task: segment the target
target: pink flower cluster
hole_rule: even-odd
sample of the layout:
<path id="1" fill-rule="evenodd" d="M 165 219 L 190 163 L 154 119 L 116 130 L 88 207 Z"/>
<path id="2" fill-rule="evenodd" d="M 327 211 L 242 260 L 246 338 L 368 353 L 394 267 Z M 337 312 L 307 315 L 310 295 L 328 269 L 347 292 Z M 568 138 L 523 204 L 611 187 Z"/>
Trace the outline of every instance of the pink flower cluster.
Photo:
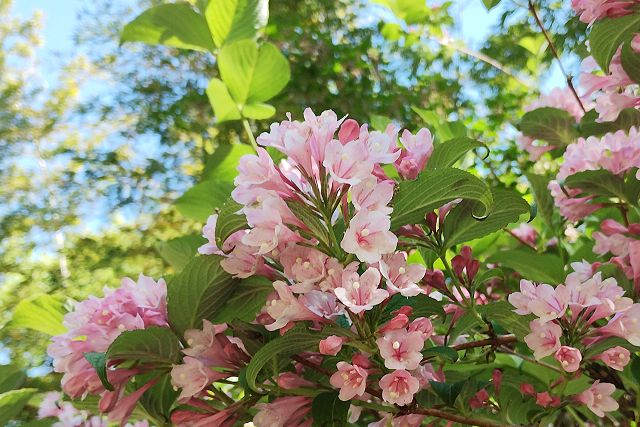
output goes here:
<path id="1" fill-rule="evenodd" d="M 597 20 L 607 17 L 613 18 L 623 16 L 632 13 L 632 7 L 638 3 L 638 0 L 572 0 L 571 3 L 572 7 L 579 16 L 581 21 L 590 25 L 594 23 Z"/>
<path id="2" fill-rule="evenodd" d="M 611 219 L 606 219 L 601 223 L 600 230 L 591 234 L 595 242 L 593 250 L 596 254 L 603 255 L 609 254 L 613 255 L 609 261 L 619 266 L 626 275 L 628 279 L 633 280 L 636 293 L 640 295 L 640 224 L 631 224 L 627 227 Z"/>
<path id="3" fill-rule="evenodd" d="M 158 282 L 141 274 L 137 283 L 129 278 L 123 279 L 120 289 L 105 288 L 103 298 L 90 297 L 77 305 L 74 311 L 64 316 L 64 324 L 69 332 L 53 338 L 47 352 L 53 360 L 54 371 L 64 374 L 61 382 L 63 391 L 72 398 L 84 397 L 89 394 L 101 394 L 100 407 L 101 412 L 108 412 L 112 420 L 125 420 L 130 414 L 139 398 L 153 383 L 144 386 L 128 396 L 124 395 L 124 389 L 130 378 L 138 373 L 137 368 L 128 369 L 108 370 L 107 374 L 110 382 L 114 387 L 114 391 L 105 390 L 94 368 L 86 359 L 84 354 L 91 352 L 105 353 L 112 342 L 124 331 L 143 329 L 153 326 L 167 327 L 166 285 L 162 278 Z"/>
<path id="4" fill-rule="evenodd" d="M 509 301 L 516 309 L 516 313 L 523 315 L 533 314 L 537 317 L 530 322 L 531 333 L 523 339 L 533 351 L 536 359 L 553 356 L 563 370 L 571 373 L 579 371 L 584 361 L 584 351 L 592 344 L 611 336 L 622 337 L 634 345 L 640 344 L 640 304 L 635 304 L 632 299 L 624 296 L 625 291 L 619 286 L 614 278 L 602 279 L 602 273 L 593 271 L 597 266 L 584 262 L 572 264 L 574 271 L 567 276 L 564 284 L 554 287 L 547 284 L 535 284 L 523 279 L 520 284 L 520 292 L 509 294 Z M 616 370 L 622 370 L 630 359 L 629 351 L 617 345 L 591 358 L 599 361 Z M 613 405 L 610 400 L 599 397 L 595 400 L 586 392 L 577 397 L 578 401 L 585 403 L 593 412 L 602 417 L 602 411 L 609 411 L 617 409 L 617 404 Z M 609 396 L 615 388 L 612 384 L 599 384 L 595 383 L 592 388 L 600 389 Z M 605 326 L 599 326 L 605 321 Z"/>

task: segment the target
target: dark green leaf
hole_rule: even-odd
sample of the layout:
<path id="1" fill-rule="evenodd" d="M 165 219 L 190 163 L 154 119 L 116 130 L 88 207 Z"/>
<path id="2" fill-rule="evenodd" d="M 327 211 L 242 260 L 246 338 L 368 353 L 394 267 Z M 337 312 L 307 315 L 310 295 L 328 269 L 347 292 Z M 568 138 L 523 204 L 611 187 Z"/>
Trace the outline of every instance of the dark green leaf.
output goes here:
<path id="1" fill-rule="evenodd" d="M 399 294 L 395 294 L 389 301 L 385 307 L 380 318 L 380 325 L 388 321 L 393 317 L 392 312 L 397 310 L 404 306 L 409 306 L 413 308 L 411 318 L 422 317 L 428 317 L 434 315 L 445 316 L 442 302 L 422 294 L 409 298 Z"/>
<path id="2" fill-rule="evenodd" d="M 582 192 L 591 195 L 609 197 L 618 197 L 626 201 L 625 184 L 623 179 L 613 174 L 606 170 L 602 169 L 600 170 L 586 171 L 580 172 L 570 176 L 565 180 L 564 185 L 569 188 L 582 190 Z"/>
<path id="3" fill-rule="evenodd" d="M 488 155 L 489 148 L 482 142 L 464 136 L 462 137 L 458 137 L 435 145 L 434 150 L 426 165 L 426 169 L 437 169 L 451 167 L 468 152 L 474 149 L 481 148 L 487 151 L 484 153 Z"/>
<path id="4" fill-rule="evenodd" d="M 587 347 L 583 355 L 583 359 L 587 360 L 600 354 L 606 350 L 614 347 L 619 346 L 623 347 L 629 350 L 633 353 L 639 351 L 640 348 L 631 344 L 625 339 L 618 337 L 607 337 L 598 342 Z"/>
<path id="5" fill-rule="evenodd" d="M 177 271 L 182 269 L 197 253 L 197 249 L 207 241 L 202 236 L 198 235 L 189 235 L 180 237 L 164 242 L 158 244 L 157 249 L 162 258 L 170 264 Z"/>
<path id="6" fill-rule="evenodd" d="M 529 137 L 546 141 L 559 146 L 565 146 L 575 141 L 578 135 L 575 118 L 569 114 L 566 110 L 548 107 L 543 107 L 525 113 L 520 122 L 519 127 L 523 134 Z"/>
<path id="7" fill-rule="evenodd" d="M 622 66 L 625 72 L 631 79 L 637 83 L 640 83 L 640 55 L 633 50 L 630 43 L 625 43 L 622 48 L 621 53 L 621 60 Z"/>
<path id="8" fill-rule="evenodd" d="M 0 393 L 2 393 L 22 387 L 26 379 L 26 374 L 19 368 L 15 366 L 11 365 L 0 365 Z"/>
<path id="9" fill-rule="evenodd" d="M 450 347 L 444 346 L 435 346 L 423 350 L 422 353 L 424 357 L 431 356 L 435 356 L 449 362 L 456 362 L 458 359 L 458 352 Z"/>
<path id="10" fill-rule="evenodd" d="M 248 278 L 241 280 L 235 287 L 232 295 L 222 309 L 215 317 L 214 323 L 228 323 L 236 319 L 248 322 L 253 321 L 258 313 L 265 304 L 268 295 L 274 291 L 271 280 L 261 276 L 252 276 Z"/>
<path id="11" fill-rule="evenodd" d="M 538 211 L 545 222 L 548 226 L 552 226 L 553 223 L 554 201 L 548 188 L 549 180 L 547 177 L 531 173 L 526 175 L 529 182 L 531 191 L 534 197 Z"/>
<path id="12" fill-rule="evenodd" d="M 620 45 L 631 40 L 636 33 L 640 32 L 640 14 L 633 13 L 629 15 L 617 18 L 606 18 L 596 21 L 592 28 L 589 38 L 591 54 L 596 61 L 605 72 L 609 71 L 609 65 L 615 53 Z"/>
<path id="13" fill-rule="evenodd" d="M 484 305 L 477 306 L 478 312 L 486 319 L 498 323 L 506 330 L 516 335 L 521 340 L 528 334 L 530 333 L 529 324 L 533 317 L 531 316 L 523 316 L 518 314 L 513 311 L 515 309 L 511 304 L 506 301 L 497 301 Z"/>
<path id="14" fill-rule="evenodd" d="M 218 247 L 222 248 L 223 243 L 235 232 L 244 229 L 248 227 L 245 216 L 238 212 L 242 209 L 242 205 L 236 203 L 233 199 L 229 198 L 227 200 L 219 211 L 215 234 L 216 234 L 216 242 Z"/>
<path id="15" fill-rule="evenodd" d="M 121 43 L 128 42 L 141 42 L 149 44 L 160 44 L 185 49 L 204 51 L 214 51 L 214 46 L 205 19 L 193 9 L 188 3 L 180 2 L 181 3 L 163 4 L 148 9 L 125 26 L 121 34 Z"/>
<path id="16" fill-rule="evenodd" d="M 323 427 L 344 426 L 348 425 L 347 420 L 348 412 L 350 404 L 348 401 L 344 402 L 339 399 L 337 391 L 330 391 L 319 394 L 313 399 L 312 406 L 313 426 Z"/>
<path id="17" fill-rule="evenodd" d="M 236 283 L 230 275 L 224 271 L 220 265 L 222 257 L 213 255 L 199 256 L 194 259 L 179 273 L 170 281 L 168 288 L 168 312 L 170 324 L 181 336 L 186 329 L 201 328 L 203 319 L 213 320 L 226 303 L 233 291 Z"/>
<path id="18" fill-rule="evenodd" d="M 173 404 L 176 400 L 179 394 L 179 392 L 174 389 L 171 382 L 171 377 L 169 373 L 165 373 L 159 378 L 158 382 L 146 391 L 142 396 L 139 402 L 145 410 L 147 412 L 156 419 L 169 424 L 171 409 Z"/>
<path id="19" fill-rule="evenodd" d="M 268 0 L 209 0 L 205 15 L 215 44 L 219 47 L 224 44 L 243 39 L 255 39 L 259 30 L 260 30 L 267 24 L 269 13 L 268 4 Z"/>
<path id="20" fill-rule="evenodd" d="M 65 311 L 64 306 L 64 299 L 58 296 L 44 294 L 33 298 L 20 301 L 15 308 L 10 324 L 11 327 L 32 329 L 52 336 L 63 334 L 66 330 L 62 322 Z"/>
<path id="21" fill-rule="evenodd" d="M 490 263 L 498 263 L 519 273 L 523 278 L 534 281 L 552 284 L 558 284 L 563 282 L 565 275 L 564 270 L 564 266 L 559 256 L 547 254 L 539 254 L 527 248 L 516 249 L 498 252 L 491 256 L 487 261 Z"/>
<path id="22" fill-rule="evenodd" d="M 102 384 L 107 390 L 112 391 L 114 390 L 113 386 L 110 383 L 107 376 L 107 366 L 106 368 L 107 358 L 106 353 L 100 352 L 85 352 L 84 355 L 85 359 L 90 363 L 95 370 Z"/>
<path id="23" fill-rule="evenodd" d="M 622 110 L 615 121 L 609 122 L 597 122 L 598 114 L 595 110 L 591 110 L 586 113 L 581 120 L 579 127 L 580 136 L 584 137 L 595 136 L 601 136 L 609 132 L 614 132 L 619 130 L 623 130 L 626 132 L 632 127 L 640 126 L 640 111 L 634 108 L 627 108 Z"/>
<path id="24" fill-rule="evenodd" d="M 430 381 L 431 389 L 443 400 L 445 404 L 449 406 L 453 406 L 458 396 L 462 390 L 466 382 L 467 381 L 461 381 L 453 383 Z"/>
<path id="25" fill-rule="evenodd" d="M 169 328 L 151 327 L 150 328 L 137 330 L 125 331 L 118 336 L 109 347 L 106 354 L 108 361 L 120 360 L 125 361 L 135 361 L 143 363 L 156 364 L 165 364 L 169 365 L 177 362 L 180 356 L 180 343 L 178 338 Z"/>

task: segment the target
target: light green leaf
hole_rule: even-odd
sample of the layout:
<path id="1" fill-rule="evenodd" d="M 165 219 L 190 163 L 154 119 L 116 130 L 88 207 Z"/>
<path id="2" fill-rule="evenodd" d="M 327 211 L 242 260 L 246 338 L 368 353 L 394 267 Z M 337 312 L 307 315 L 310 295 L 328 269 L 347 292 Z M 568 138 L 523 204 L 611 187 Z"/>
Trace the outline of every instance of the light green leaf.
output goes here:
<path id="1" fill-rule="evenodd" d="M 478 148 L 485 148 L 487 156 L 490 150 L 484 143 L 467 137 L 457 137 L 442 143 L 435 145 L 433 152 L 427 163 L 426 168 L 429 169 L 439 169 L 453 166 L 458 161 L 469 151 Z"/>
<path id="2" fill-rule="evenodd" d="M 525 175 L 529 182 L 531 191 L 532 193 L 539 213 L 548 226 L 552 226 L 553 224 L 554 201 L 549 190 L 548 189 L 549 179 L 542 175 L 538 175 L 531 173 Z"/>
<path id="3" fill-rule="evenodd" d="M 241 40 L 224 46 L 219 54 L 218 63 L 222 78 L 236 103 L 241 105 L 264 102 L 278 94 L 286 85 L 290 77 L 289 63 L 276 46 L 266 43 L 259 46 L 254 40 Z"/>
<path id="4" fill-rule="evenodd" d="M 158 244 L 157 249 L 162 258 L 170 264 L 176 270 L 181 270 L 197 253 L 197 249 L 207 241 L 202 236 L 198 235 L 186 235 L 164 242 Z"/>
<path id="5" fill-rule="evenodd" d="M 107 361 L 106 354 L 102 352 L 87 352 L 83 354 L 85 358 L 91 365 L 95 370 L 102 384 L 106 390 L 113 391 L 114 389 L 109 380 L 107 374 L 107 367 L 106 365 Z"/>
<path id="6" fill-rule="evenodd" d="M 2 393 L 19 388 L 23 385 L 26 379 L 26 374 L 19 368 L 13 365 L 0 365 L 0 393 Z"/>
<path id="7" fill-rule="evenodd" d="M 253 276 L 242 280 L 235 286 L 233 293 L 219 313 L 216 314 L 214 323 L 229 323 L 235 320 L 239 320 L 247 322 L 251 322 L 255 319 L 256 315 L 265 305 L 268 295 L 274 291 L 271 280 L 261 276 Z"/>
<path id="8" fill-rule="evenodd" d="M 290 200 L 287 204 L 295 216 L 311 230 L 311 233 L 323 243 L 328 244 L 329 240 L 329 233 L 327 227 L 313 211 L 309 205 L 295 200 Z"/>
<path id="9" fill-rule="evenodd" d="M 558 284 L 564 281 L 565 276 L 563 263 L 559 256 L 547 254 L 539 254 L 527 248 L 516 249 L 498 252 L 493 255 L 486 261 L 490 263 L 498 263 L 513 270 L 518 272 L 524 279 L 551 284 Z"/>
<path id="10" fill-rule="evenodd" d="M 517 43 L 524 48 L 532 54 L 536 56 L 541 55 L 544 51 L 547 45 L 546 39 L 543 34 L 539 34 L 535 36 L 525 36 Z"/>
<path id="11" fill-rule="evenodd" d="M 543 107 L 525 113 L 519 125 L 519 128 L 523 134 L 529 137 L 546 141 L 550 143 L 562 146 L 570 144 L 577 138 L 578 134 L 575 124 L 575 119 L 566 111 L 561 109 L 548 107 Z"/>
<path id="12" fill-rule="evenodd" d="M 66 330 L 62 322 L 65 311 L 63 298 L 52 295 L 41 295 L 33 298 L 21 301 L 16 307 L 9 325 L 16 328 L 25 328 L 35 330 L 53 336 L 63 334 Z"/>
<path id="13" fill-rule="evenodd" d="M 501 0 L 482 0 L 484 5 L 487 9 L 488 10 L 490 10 L 499 4 Z"/>
<path id="14" fill-rule="evenodd" d="M 195 257 L 184 269 L 173 278 L 168 286 L 168 313 L 170 323 L 175 331 L 182 335 L 186 329 L 201 328 L 203 319 L 213 320 L 218 312 L 223 308 L 237 283 L 232 278 L 229 274 L 224 271 L 220 265 L 222 257 L 213 255 Z"/>
<path id="15" fill-rule="evenodd" d="M 521 340 L 530 333 L 529 322 L 533 320 L 533 316 L 523 316 L 518 314 L 513 311 L 515 309 L 511 304 L 506 301 L 498 301 L 483 305 L 476 306 L 478 311 L 485 319 L 498 323 L 506 330 L 512 333 Z"/>
<path id="16" fill-rule="evenodd" d="M 323 427 L 334 426 L 336 427 L 348 425 L 347 418 L 350 405 L 349 401 L 344 401 L 340 400 L 337 391 L 328 391 L 315 396 L 312 402 L 312 408 L 313 426 Z"/>
<path id="17" fill-rule="evenodd" d="M 258 32 L 267 24 L 269 13 L 268 4 L 268 0 L 209 0 L 205 14 L 215 44 L 220 47 L 224 44 L 243 39 L 255 39 Z"/>
<path id="18" fill-rule="evenodd" d="M 371 114 L 369 118 L 369 123 L 372 129 L 377 130 L 383 132 L 385 131 L 388 125 L 393 123 L 392 119 L 386 116 Z"/>
<path id="19" fill-rule="evenodd" d="M 24 389 L 14 390 L 0 394 L 0 425 L 4 426 L 9 425 L 9 421 L 13 419 L 21 412 L 23 408 L 38 391 L 36 388 L 25 388 Z"/>
<path id="20" fill-rule="evenodd" d="M 206 93 L 214 112 L 218 124 L 226 121 L 239 120 L 241 119 L 241 115 L 236 104 L 232 98 L 224 82 L 216 78 L 210 80 Z"/>
<path id="21" fill-rule="evenodd" d="M 238 173 L 237 169 L 241 158 L 246 155 L 255 155 L 255 152 L 250 145 L 242 144 L 220 144 L 216 149 L 212 155 L 207 158 L 203 175 L 204 179 L 213 179 L 222 180 L 228 182 L 232 182 Z"/>
<path id="22" fill-rule="evenodd" d="M 414 224 L 423 222 L 426 214 L 457 198 L 479 201 L 478 209 L 473 215 L 480 217 L 488 215 L 493 207 L 493 201 L 490 189 L 482 180 L 467 172 L 453 168 L 445 168 L 434 170 L 424 170 L 415 180 L 400 182 L 393 201 L 393 212 L 391 216 L 391 229 L 394 230 L 406 224 Z"/>
<path id="23" fill-rule="evenodd" d="M 252 389 L 258 391 L 259 389 L 256 382 L 258 376 L 266 364 L 278 357 L 285 357 L 305 351 L 317 351 L 319 341 L 327 336 L 320 332 L 309 333 L 296 330 L 291 330 L 282 336 L 270 341 L 259 349 L 253 356 L 246 370 L 246 378 L 248 386 Z"/>
<path id="24" fill-rule="evenodd" d="M 272 105 L 264 103 L 254 103 L 243 106 L 242 115 L 247 118 L 258 120 L 262 120 L 267 119 L 271 117 L 275 114 L 276 110 Z"/>
<path id="25" fill-rule="evenodd" d="M 233 188 L 233 183 L 212 179 L 208 179 L 195 185 L 188 190 L 174 202 L 176 207 L 180 213 L 189 218 L 202 222 L 206 221 L 209 216 L 214 213 L 215 208 L 221 207 L 228 198 Z"/>
<path id="26" fill-rule="evenodd" d="M 218 247 L 222 248 L 223 244 L 227 239 L 230 236 L 237 231 L 244 229 L 248 227 L 245 215 L 239 212 L 243 206 L 235 202 L 233 199 L 229 198 L 224 204 L 220 210 L 218 215 L 218 219 L 216 225 L 216 242 Z"/>
<path id="27" fill-rule="evenodd" d="M 214 47 L 205 18 L 199 14 L 186 2 L 163 4 L 148 9 L 125 26 L 121 34 L 121 43 L 128 42 L 142 42 L 148 44 L 160 44 L 178 48 L 202 51 L 213 51 Z"/>
<path id="28" fill-rule="evenodd" d="M 168 328 L 154 327 L 149 328 L 122 332 L 112 343 L 106 353 L 108 361 L 132 361 L 157 365 L 159 364 L 170 365 L 178 361 L 180 354 L 180 345 L 178 337 Z"/>
<path id="29" fill-rule="evenodd" d="M 617 18 L 605 18 L 597 21 L 593 26 L 589 36 L 591 54 L 596 61 L 605 72 L 609 71 L 609 65 L 615 53 L 620 45 L 631 40 L 635 34 L 640 32 L 640 14 L 634 13 L 629 15 Z"/>
<path id="30" fill-rule="evenodd" d="M 447 122 L 443 117 L 432 111 L 426 110 L 413 106 L 412 110 L 420 116 L 435 134 L 438 141 L 447 141 L 454 138 L 467 136 L 467 129 L 460 121 Z"/>

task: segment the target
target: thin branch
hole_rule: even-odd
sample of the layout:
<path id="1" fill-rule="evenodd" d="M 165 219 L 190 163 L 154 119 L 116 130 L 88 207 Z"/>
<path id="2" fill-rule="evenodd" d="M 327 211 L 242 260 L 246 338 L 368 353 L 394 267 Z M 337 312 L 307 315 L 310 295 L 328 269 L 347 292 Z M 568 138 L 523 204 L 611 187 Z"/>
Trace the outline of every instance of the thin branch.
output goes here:
<path id="1" fill-rule="evenodd" d="M 493 338 L 489 338 L 481 340 L 464 343 L 452 346 L 451 348 L 457 351 L 473 348 L 488 346 L 490 345 L 495 346 L 499 346 L 509 344 L 517 341 L 517 337 L 512 334 L 507 335 L 497 336 Z"/>
<path id="2" fill-rule="evenodd" d="M 558 52 L 554 44 L 540 19 L 533 2 L 533 0 L 528 0 L 528 7 L 534 18 L 538 26 L 542 32 L 549 45 L 562 73 L 565 77 L 567 84 L 581 108 L 586 114 L 586 110 L 573 84 L 571 75 L 567 73 L 563 66 Z"/>
<path id="3" fill-rule="evenodd" d="M 514 355 L 526 361 L 536 364 L 563 374 L 566 373 L 562 369 L 542 361 L 537 360 L 534 358 L 518 353 L 515 351 L 503 346 L 498 349 L 502 352 Z"/>

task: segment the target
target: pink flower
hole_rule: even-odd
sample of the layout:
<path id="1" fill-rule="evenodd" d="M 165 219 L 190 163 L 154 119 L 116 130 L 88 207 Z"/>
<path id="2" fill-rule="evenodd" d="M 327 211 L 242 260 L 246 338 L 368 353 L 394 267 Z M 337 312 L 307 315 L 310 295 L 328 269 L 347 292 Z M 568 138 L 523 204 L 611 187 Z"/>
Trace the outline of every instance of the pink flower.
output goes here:
<path id="1" fill-rule="evenodd" d="M 347 119 L 342 124 L 338 133 L 338 138 L 341 143 L 345 144 L 351 141 L 358 139 L 360 131 L 360 127 L 357 121 L 352 119 Z"/>
<path id="2" fill-rule="evenodd" d="M 284 269 L 285 276 L 296 283 L 295 291 L 302 292 L 313 289 L 313 285 L 317 283 L 325 277 L 325 264 L 328 259 L 327 255 L 315 249 L 295 244 L 287 247 L 280 256 L 280 262 Z"/>
<path id="3" fill-rule="evenodd" d="M 216 325 L 205 319 L 201 330 L 197 329 L 192 329 L 186 330 L 184 334 L 188 347 L 181 351 L 186 355 L 198 359 L 207 366 L 237 370 L 250 360 L 241 340 L 237 338 L 224 334 L 227 328 L 226 324 Z"/>
<path id="4" fill-rule="evenodd" d="M 433 151 L 432 135 L 428 129 L 423 128 L 418 131 L 416 135 L 412 135 L 408 130 L 404 130 L 400 139 L 404 147 L 399 158 L 395 161 L 395 166 L 401 176 L 406 179 L 415 179 L 424 168 Z"/>
<path id="5" fill-rule="evenodd" d="M 563 369 L 567 372 L 574 372 L 578 370 L 580 366 L 582 360 L 582 356 L 579 350 L 575 348 L 567 346 L 561 346 L 556 352 L 554 357 L 561 365 Z"/>
<path id="6" fill-rule="evenodd" d="M 236 187 L 232 192 L 232 198 L 237 202 L 244 205 L 253 202 L 261 190 L 272 190 L 282 196 L 287 197 L 291 195 L 291 190 L 282 179 L 275 166 L 271 158 L 265 149 L 257 147 L 257 155 L 244 155 L 240 160 L 238 168 L 239 173 L 234 182 Z"/>
<path id="7" fill-rule="evenodd" d="M 516 308 L 515 313 L 522 315 L 526 315 L 532 313 L 530 305 L 537 297 L 537 288 L 533 283 L 524 279 L 520 279 L 520 292 L 511 293 L 508 297 L 508 301 Z"/>
<path id="8" fill-rule="evenodd" d="M 424 345 L 423 333 L 420 331 L 411 332 L 401 329 L 387 332 L 376 341 L 380 351 L 380 355 L 384 358 L 385 366 L 389 369 L 401 369 L 412 370 L 418 368 L 422 357 L 421 351 Z"/>
<path id="9" fill-rule="evenodd" d="M 526 336 L 524 339 L 528 346 L 534 351 L 534 355 L 537 360 L 552 354 L 560 348 L 560 341 L 559 339 L 562 334 L 562 330 L 560 326 L 552 322 L 545 323 L 535 318 L 529 325 L 532 332 Z"/>
<path id="10" fill-rule="evenodd" d="M 623 16 L 632 12 L 631 7 L 636 3 L 632 0 L 572 0 L 571 4 L 576 13 L 580 14 L 580 20 L 585 23 L 591 25 L 597 20 L 606 17 L 618 17 Z"/>
<path id="11" fill-rule="evenodd" d="M 522 223 L 517 227 L 511 230 L 511 233 L 523 242 L 531 247 L 535 247 L 536 245 L 538 235 L 536 229 L 526 223 Z"/>
<path id="12" fill-rule="evenodd" d="M 386 280 L 387 288 L 391 294 L 399 293 L 408 298 L 425 292 L 417 283 L 423 278 L 426 272 L 426 268 L 419 264 L 407 264 L 407 254 L 404 252 L 396 252 L 398 253 L 383 256 L 379 266 L 380 271 Z"/>
<path id="13" fill-rule="evenodd" d="M 606 365 L 614 369 L 619 371 L 623 371 L 625 366 L 630 362 L 630 351 L 623 347 L 619 346 L 615 346 L 615 347 L 608 349 L 601 354 L 596 359 L 602 360 Z"/>
<path id="14" fill-rule="evenodd" d="M 347 272 L 343 273 L 342 286 L 334 290 L 335 294 L 341 302 L 351 310 L 355 314 L 371 309 L 389 296 L 387 291 L 378 287 L 380 283 L 380 273 L 375 269 L 370 267 L 360 276 L 355 272 Z"/>
<path id="15" fill-rule="evenodd" d="M 227 257 L 221 261 L 221 265 L 226 272 L 238 278 L 246 278 L 259 273 L 266 273 L 269 271 L 264 262 L 264 259 L 256 254 L 255 248 L 241 243 L 238 243 Z"/>
<path id="16" fill-rule="evenodd" d="M 559 406 L 561 400 L 556 396 L 551 396 L 550 393 L 545 391 L 546 392 L 536 393 L 536 403 L 544 408 L 546 408 L 550 406 L 555 407 Z"/>
<path id="17" fill-rule="evenodd" d="M 615 385 L 608 383 L 601 383 L 597 379 L 591 386 L 590 388 L 577 395 L 576 396 L 576 400 L 584 404 L 599 417 L 603 417 L 605 412 L 609 412 L 617 410 L 619 406 L 615 399 L 610 396 L 615 390 Z"/>
<path id="18" fill-rule="evenodd" d="M 529 153 L 529 159 L 534 162 L 538 160 L 544 153 L 552 150 L 556 148 L 555 146 L 541 145 L 536 145 L 536 140 L 526 136 L 522 135 L 516 135 L 516 141 L 517 145 L 523 150 Z"/>
<path id="19" fill-rule="evenodd" d="M 174 365 L 171 371 L 171 380 L 173 385 L 181 389 L 178 399 L 185 403 L 189 398 L 198 394 L 207 387 L 214 381 L 220 378 L 219 374 L 207 367 L 199 360 L 193 357 L 185 356 L 183 362 L 185 363 L 178 365 Z"/>
<path id="20" fill-rule="evenodd" d="M 384 401 L 401 406 L 407 405 L 411 403 L 414 395 L 419 389 L 419 383 L 417 379 L 412 377 L 409 372 L 402 369 L 398 369 L 382 377 L 378 384 L 382 390 L 382 396 Z"/>
<path id="21" fill-rule="evenodd" d="M 605 122 L 617 120 L 619 114 L 623 109 L 636 107 L 636 106 L 640 105 L 640 98 L 635 96 L 622 93 L 613 92 L 611 93 L 601 93 L 596 99 L 596 105 L 595 109 L 599 115 L 597 122 Z"/>
<path id="22" fill-rule="evenodd" d="M 536 289 L 536 298 L 531 301 L 528 306 L 533 314 L 539 317 L 542 322 L 546 322 L 563 316 L 567 308 L 569 300 L 569 292 L 564 285 L 559 285 L 555 288 L 547 284 L 540 284 Z"/>
<path id="23" fill-rule="evenodd" d="M 408 328 L 408 332 L 416 332 L 414 331 L 421 332 L 423 341 L 427 340 L 433 335 L 434 331 L 433 325 L 430 319 L 423 317 L 419 317 L 412 321 Z"/>
<path id="24" fill-rule="evenodd" d="M 567 111 L 575 118 L 578 123 L 584 114 L 584 112 L 568 86 L 564 88 L 555 88 L 545 95 L 540 96 L 540 98 L 526 107 L 524 111 L 530 111 L 538 108 L 549 107 L 561 109 Z"/>
<path id="25" fill-rule="evenodd" d="M 326 273 L 324 279 L 319 284 L 320 289 L 323 291 L 333 291 L 336 287 L 341 287 L 343 274 L 344 272 L 352 273 L 357 271 L 359 262 L 355 261 L 344 267 L 336 258 L 328 258 L 325 263 L 325 267 Z"/>
<path id="26" fill-rule="evenodd" d="M 174 410 L 171 414 L 171 422 L 178 427 L 206 427 L 210 426 L 223 427 L 232 427 L 236 421 L 239 414 L 233 410 L 233 408 L 220 411 L 214 411 L 208 407 L 206 412 L 197 412 L 188 410 L 178 409 Z"/>
<path id="27" fill-rule="evenodd" d="M 339 183 L 344 184 L 356 185 L 370 176 L 373 169 L 373 162 L 368 159 L 368 152 L 366 146 L 359 140 L 349 142 L 343 146 L 339 141 L 333 140 L 327 146 L 323 163 L 334 180 Z"/>
<path id="28" fill-rule="evenodd" d="M 368 374 L 366 370 L 357 365 L 352 365 L 345 362 L 338 362 L 337 365 L 338 371 L 331 376 L 330 381 L 331 385 L 340 389 L 339 395 L 339 399 L 343 401 L 347 401 L 352 399 L 357 396 L 362 396 L 365 392 L 367 378 Z"/>
<path id="29" fill-rule="evenodd" d="M 283 372 L 278 376 L 277 381 L 278 386 L 286 390 L 298 388 L 303 388 L 314 387 L 317 385 L 312 382 L 307 380 L 300 376 L 292 372 Z"/>
<path id="30" fill-rule="evenodd" d="M 326 147 L 332 140 L 335 133 L 343 119 L 339 121 L 336 114 L 333 110 L 326 110 L 322 112 L 320 116 L 316 116 L 310 108 L 306 108 L 303 114 L 305 119 L 305 123 L 309 128 L 311 133 L 308 144 L 310 146 L 312 155 L 316 162 L 323 163 Z"/>
<path id="31" fill-rule="evenodd" d="M 580 197 L 575 197 L 582 192 L 581 190 L 572 188 L 565 188 L 566 194 L 560 187 L 557 181 L 554 180 L 549 183 L 548 187 L 554 200 L 555 205 L 559 208 L 561 215 L 570 220 L 571 221 L 578 221 L 603 207 L 601 204 L 589 203 L 595 198 L 594 196 Z"/>
<path id="32" fill-rule="evenodd" d="M 616 314 L 609 322 L 607 325 L 598 330 L 600 334 L 618 336 L 628 340 L 632 345 L 640 346 L 640 304 L 635 302 L 631 307 L 624 311 Z"/>
<path id="33" fill-rule="evenodd" d="M 352 202 L 356 210 L 366 209 L 370 211 L 378 211 L 388 215 L 393 210 L 386 205 L 392 200 L 394 188 L 394 181 L 388 180 L 378 182 L 375 176 L 371 176 L 365 180 L 351 188 L 351 192 Z"/>
<path id="34" fill-rule="evenodd" d="M 278 397 L 270 403 L 261 403 L 254 406 L 259 412 L 253 417 L 253 422 L 256 427 L 296 427 L 311 426 L 311 422 L 307 422 L 307 417 L 311 411 L 312 398 L 300 396 Z"/>
<path id="35" fill-rule="evenodd" d="M 316 290 L 312 290 L 299 297 L 299 301 L 313 313 L 319 316 L 329 319 L 333 319 L 345 313 L 343 306 L 339 304 L 334 293 L 332 292 L 324 292 Z"/>
<path id="36" fill-rule="evenodd" d="M 274 322 L 265 326 L 266 329 L 272 331 L 283 328 L 291 322 L 306 320 L 319 320 L 321 318 L 312 312 L 302 304 L 298 300 L 293 294 L 289 286 L 285 282 L 279 281 L 275 281 L 273 286 L 277 293 L 279 298 L 268 301 L 266 311 L 274 320 Z"/>
<path id="37" fill-rule="evenodd" d="M 345 337 L 341 337 L 334 335 L 332 335 L 324 339 L 319 342 L 319 352 L 324 355 L 330 355 L 335 356 L 341 349 L 343 344 L 349 340 Z"/>
<path id="38" fill-rule="evenodd" d="M 476 393 L 468 402 L 470 407 L 474 409 L 479 409 L 487 406 L 490 396 L 488 392 L 483 388 Z"/>
<path id="39" fill-rule="evenodd" d="M 394 124 L 389 124 L 384 133 L 378 131 L 368 132 L 367 126 L 366 124 L 361 127 L 360 131 L 359 140 L 365 144 L 369 154 L 368 159 L 375 164 L 386 164 L 393 163 L 401 153 L 397 145 L 397 134 L 399 130 Z"/>
<path id="40" fill-rule="evenodd" d="M 350 221 L 349 226 L 341 242 L 341 247 L 348 253 L 355 254 L 360 261 L 370 263 L 378 262 L 383 254 L 387 254 L 393 252 L 397 246 L 398 239 L 393 233 L 389 231 L 390 225 L 390 218 L 382 212 L 370 211 L 362 209 Z"/>
<path id="41" fill-rule="evenodd" d="M 389 321 L 377 330 L 380 333 L 384 333 L 392 330 L 405 329 L 409 323 L 409 319 L 406 314 L 402 313 L 398 313 Z"/>
<path id="42" fill-rule="evenodd" d="M 205 254 L 209 255 L 214 254 L 221 255 L 225 254 L 217 247 L 215 236 L 215 232 L 218 214 L 214 214 L 208 217 L 206 225 L 203 227 L 202 236 L 208 240 L 208 242 L 197 249 L 200 254 Z"/>

